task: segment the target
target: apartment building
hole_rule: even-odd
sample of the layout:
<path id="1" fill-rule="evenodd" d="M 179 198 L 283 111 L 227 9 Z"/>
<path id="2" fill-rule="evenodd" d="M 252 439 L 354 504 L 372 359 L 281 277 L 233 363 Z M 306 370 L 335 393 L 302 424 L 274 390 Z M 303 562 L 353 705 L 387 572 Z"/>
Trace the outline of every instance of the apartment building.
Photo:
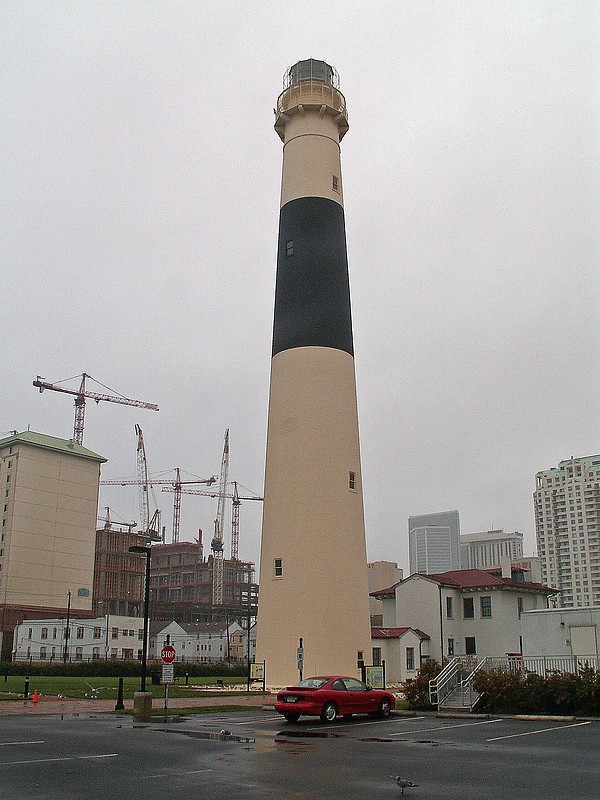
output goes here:
<path id="1" fill-rule="evenodd" d="M 502 529 L 498 529 L 475 533 L 460 534 L 460 557 L 462 569 L 485 569 L 500 566 L 503 560 L 517 561 L 523 557 L 523 533 L 518 531 L 506 532 Z"/>
<path id="2" fill-rule="evenodd" d="M 536 487 L 533 495 L 538 553 L 541 561 L 542 581 L 561 590 L 556 602 L 559 607 L 576 607 L 600 605 L 600 455 L 567 459 L 560 462 L 558 467 L 538 472 L 535 477 Z"/>
<path id="3" fill-rule="evenodd" d="M 107 459 L 71 441 L 26 430 L 0 440 L 0 642 L 2 658 L 10 658 L 15 624 L 26 618 L 57 617 L 69 607 L 72 616 L 91 616 L 95 539 L 100 467 Z"/>

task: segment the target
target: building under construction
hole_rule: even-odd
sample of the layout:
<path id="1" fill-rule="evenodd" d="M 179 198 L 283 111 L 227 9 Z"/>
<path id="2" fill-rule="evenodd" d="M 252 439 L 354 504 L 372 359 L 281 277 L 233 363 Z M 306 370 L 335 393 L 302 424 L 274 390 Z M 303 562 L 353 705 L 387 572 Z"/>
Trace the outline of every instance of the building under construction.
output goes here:
<path id="1" fill-rule="evenodd" d="M 201 541 L 152 545 L 150 588 L 150 615 L 153 620 L 174 620 L 180 623 L 210 623 L 239 621 L 245 628 L 249 617 L 255 619 L 257 607 L 258 586 L 255 582 L 255 563 L 231 559 L 222 559 L 222 600 L 219 604 L 213 601 L 214 574 L 216 561 L 212 554 L 204 559 Z"/>

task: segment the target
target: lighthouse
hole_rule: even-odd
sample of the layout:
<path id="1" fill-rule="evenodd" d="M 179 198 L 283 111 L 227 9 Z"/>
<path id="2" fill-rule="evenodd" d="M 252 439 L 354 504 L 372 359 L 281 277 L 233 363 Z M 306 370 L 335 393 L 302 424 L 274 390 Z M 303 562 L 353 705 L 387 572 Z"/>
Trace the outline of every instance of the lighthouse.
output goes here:
<path id="1" fill-rule="evenodd" d="M 362 663 L 370 663 L 370 630 L 366 551 L 353 342 L 341 170 L 340 143 L 349 128 L 346 107 L 336 70 L 324 61 L 310 59 L 298 62 L 287 71 L 275 111 L 275 130 L 283 142 L 283 160 L 264 492 L 256 661 L 265 661 L 267 683 L 271 686 L 291 685 L 302 676 L 336 674 L 359 676 Z"/>

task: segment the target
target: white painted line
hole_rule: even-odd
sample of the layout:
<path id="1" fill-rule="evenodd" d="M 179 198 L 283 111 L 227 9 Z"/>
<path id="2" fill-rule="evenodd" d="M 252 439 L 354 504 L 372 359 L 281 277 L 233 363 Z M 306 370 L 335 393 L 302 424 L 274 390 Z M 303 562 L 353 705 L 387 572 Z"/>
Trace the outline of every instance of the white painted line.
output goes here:
<path id="1" fill-rule="evenodd" d="M 11 742 L 0 742 L 0 746 L 28 745 L 35 744 L 40 744 L 45 743 L 45 740 L 37 740 L 33 741 L 29 741 Z"/>
<path id="2" fill-rule="evenodd" d="M 455 725 L 442 726 L 420 729 L 409 731 L 405 731 L 390 734 L 390 736 L 400 736 L 410 734 L 414 734 L 433 731 L 437 731 L 457 728 L 470 727 L 480 725 L 495 724 L 504 720 L 499 719 L 495 719 L 493 720 L 486 720 L 481 722 L 467 723 L 463 723 Z"/>
<path id="3" fill-rule="evenodd" d="M 277 715 L 277 716 L 265 718 L 258 718 L 252 721 L 239 723 L 232 722 L 232 724 L 241 726 L 246 725 L 257 725 L 264 722 L 268 721 L 277 720 L 281 720 L 283 719 L 282 715 Z"/>
<path id="4" fill-rule="evenodd" d="M 384 722 L 401 722 L 408 721 L 413 722 L 416 720 L 421 720 L 426 718 L 424 717 L 416 717 L 393 719 L 389 717 L 385 719 L 374 720 L 366 722 L 353 722 L 342 724 L 337 724 L 331 729 L 336 730 L 345 727 L 355 727 L 367 725 L 380 725 Z M 323 726 L 316 728 L 310 728 L 307 730 L 323 730 Z"/>
<path id="5" fill-rule="evenodd" d="M 117 757 L 118 753 L 114 753 L 110 754 L 105 754 L 86 756 L 84 756 L 39 759 L 15 761 L 4 762 L 0 762 L 0 766 L 29 764 L 40 763 L 50 763 L 82 760 L 101 759 L 113 757 Z"/>
<path id="6" fill-rule="evenodd" d="M 507 739 L 540 734 L 540 733 L 551 732 L 579 726 L 592 724 L 590 720 L 585 722 L 576 723 L 569 725 L 559 725 L 554 727 L 521 733 L 492 738 L 485 741 L 489 742 Z"/>
<path id="7" fill-rule="evenodd" d="M 212 772 L 212 768 L 203 769 L 191 771 L 185 771 L 165 773 L 152 775 L 139 776 L 148 779 L 165 778 L 170 778 L 177 777 L 181 775 L 185 775 L 198 774 L 208 772 Z"/>

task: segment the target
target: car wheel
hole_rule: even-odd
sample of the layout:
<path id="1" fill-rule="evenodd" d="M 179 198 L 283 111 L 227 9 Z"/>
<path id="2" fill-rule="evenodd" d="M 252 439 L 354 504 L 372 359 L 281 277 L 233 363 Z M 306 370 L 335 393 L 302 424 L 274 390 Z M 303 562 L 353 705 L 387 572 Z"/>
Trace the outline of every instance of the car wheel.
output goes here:
<path id="1" fill-rule="evenodd" d="M 287 721 L 291 723 L 297 722 L 299 720 L 300 714 L 295 712 L 288 712 L 284 714 L 284 716 Z"/>
<path id="2" fill-rule="evenodd" d="M 389 699 L 385 698 L 380 701 L 377 714 L 381 718 L 385 718 L 389 717 L 391 710 L 391 704 Z"/>
<path id="3" fill-rule="evenodd" d="M 328 723 L 332 722 L 336 719 L 337 713 L 337 706 L 332 702 L 328 702 L 323 708 L 320 717 L 321 721 Z"/>

